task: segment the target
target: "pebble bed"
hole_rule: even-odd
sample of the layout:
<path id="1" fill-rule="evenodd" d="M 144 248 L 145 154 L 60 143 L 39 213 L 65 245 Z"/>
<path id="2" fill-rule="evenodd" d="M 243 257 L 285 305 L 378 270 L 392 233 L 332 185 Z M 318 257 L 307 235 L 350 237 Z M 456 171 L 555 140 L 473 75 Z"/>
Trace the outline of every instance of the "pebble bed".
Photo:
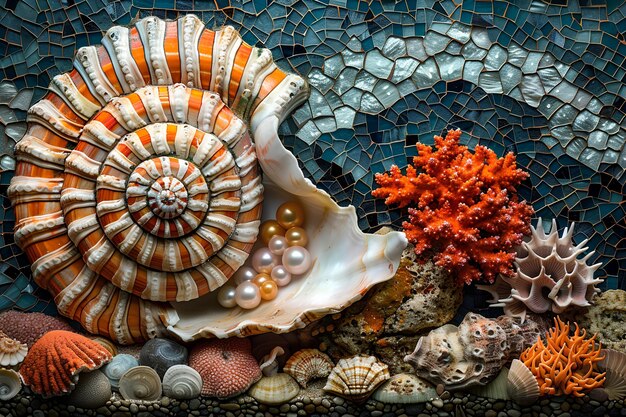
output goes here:
<path id="1" fill-rule="evenodd" d="M 624 401 L 597 401 L 588 396 L 580 398 L 566 397 L 555 397 L 541 400 L 532 406 L 522 407 L 510 401 L 488 399 L 469 394 L 459 393 L 442 395 L 445 399 L 438 398 L 426 403 L 412 404 L 385 404 L 371 399 L 362 404 L 356 404 L 339 397 L 320 395 L 300 395 L 288 403 L 278 406 L 269 406 L 260 404 L 250 397 L 245 395 L 233 399 L 220 401 L 205 397 L 185 401 L 181 401 L 163 397 L 160 401 L 150 402 L 133 402 L 121 399 L 116 394 L 106 405 L 97 409 L 82 409 L 66 403 L 63 399 L 43 399 L 37 396 L 22 393 L 8 402 L 0 402 L 0 417 L 11 416 L 19 417 L 30 416 L 39 417 L 102 416 L 121 417 L 126 416 L 149 417 L 164 417 L 225 416 L 229 417 L 242 416 L 267 417 L 275 416 L 294 417 L 302 416 L 389 417 L 417 416 L 422 417 L 436 416 L 441 417 L 481 416 L 488 417 L 541 417 L 552 416 L 567 417 L 626 416 L 626 405 Z"/>

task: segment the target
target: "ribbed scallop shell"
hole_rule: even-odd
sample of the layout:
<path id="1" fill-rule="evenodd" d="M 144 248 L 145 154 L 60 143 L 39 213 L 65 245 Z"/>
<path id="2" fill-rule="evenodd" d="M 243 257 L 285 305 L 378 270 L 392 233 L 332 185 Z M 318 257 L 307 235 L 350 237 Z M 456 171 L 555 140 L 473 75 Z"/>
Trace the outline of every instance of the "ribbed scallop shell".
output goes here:
<path id="1" fill-rule="evenodd" d="M 275 405 L 286 403 L 298 395 L 300 388 L 297 382 L 290 375 L 283 373 L 278 373 L 271 376 L 264 376 L 249 389 L 248 394 L 262 404 Z"/>
<path id="2" fill-rule="evenodd" d="M 288 360 L 283 368 L 284 372 L 292 376 L 305 389 L 309 381 L 316 378 L 324 378 L 328 376 L 334 367 L 332 360 L 324 353 L 316 349 L 303 349 L 294 353 Z"/>
<path id="3" fill-rule="evenodd" d="M 130 369 L 139 366 L 138 360 L 130 354 L 119 354 L 114 356 L 112 360 L 102 368 L 102 371 L 109 380 L 113 389 L 117 390 L 119 387 L 119 381 L 122 376 Z"/>
<path id="4" fill-rule="evenodd" d="M 21 363 L 27 355 L 28 349 L 27 345 L 20 342 L 14 339 L 5 336 L 0 338 L 0 366 L 7 367 L 12 367 L 17 365 Z"/>
<path id="5" fill-rule="evenodd" d="M 286 74 L 275 66 L 268 50 L 248 46 L 231 26 L 218 31 L 208 30 L 196 16 L 189 15 L 172 22 L 148 16 L 129 28 L 116 26 L 108 30 L 100 46 L 81 47 L 77 53 L 73 71 L 55 77 L 46 96 L 28 110 L 29 129 L 16 147 L 17 167 L 9 191 L 16 213 L 15 239 L 31 260 L 33 277 L 38 284 L 52 293 L 60 313 L 81 322 L 88 331 L 105 335 L 126 345 L 164 334 L 166 327 L 179 321 L 177 312 L 163 301 L 183 301 L 195 299 L 220 287 L 246 260 L 258 233 L 263 191 L 254 145 L 247 131 L 268 116 L 281 117 L 303 98 L 304 82 L 300 77 Z"/>
<path id="6" fill-rule="evenodd" d="M 520 360 L 516 359 L 512 361 L 507 378 L 508 383 L 507 388 L 508 395 L 518 404 L 524 406 L 530 405 L 536 402 L 540 395 L 539 384 L 531 371 Z"/>
<path id="7" fill-rule="evenodd" d="M 156 401 L 162 396 L 162 386 L 160 377 L 153 369 L 146 366 L 138 366 L 128 370 L 119 380 L 119 390 L 124 399 L 131 400 Z"/>
<path id="8" fill-rule="evenodd" d="M 162 381 L 163 394 L 171 398 L 178 399 L 190 399 L 200 396 L 202 385 L 202 379 L 199 373 L 192 368 L 186 365 L 174 365 L 167 370 Z"/>
<path id="9" fill-rule="evenodd" d="M 0 369 L 0 401 L 7 401 L 11 399 L 17 395 L 20 391 L 22 387 L 22 383 L 20 377 L 18 373 L 12 370 L 6 369 Z"/>
<path id="10" fill-rule="evenodd" d="M 333 368 L 323 389 L 325 391 L 333 393 L 357 402 L 366 400 L 375 389 L 390 377 L 387 365 L 380 362 L 373 356 L 358 356 L 339 360 L 336 366 Z"/>
<path id="11" fill-rule="evenodd" d="M 528 310 L 537 313 L 553 312 L 559 314 L 571 306 L 587 307 L 598 290 L 595 285 L 601 283 L 603 279 L 594 279 L 593 274 L 602 264 L 587 265 L 587 260 L 593 255 L 593 251 L 578 259 L 588 248 L 583 245 L 587 244 L 587 239 L 575 246 L 572 241 L 574 223 L 564 229 L 559 238 L 556 222 L 554 218 L 549 232 L 544 231 L 542 219 L 538 218 L 537 228 L 531 226 L 532 234 L 530 240 L 522 243 L 517 252 L 515 262 L 517 273 L 512 277 L 499 276 L 494 285 L 478 287 L 493 294 L 493 307 L 503 307 L 506 314 L 524 319 Z"/>
<path id="12" fill-rule="evenodd" d="M 603 360 L 597 363 L 599 370 L 606 372 L 605 381 L 602 388 L 608 393 L 609 400 L 615 400 L 620 401 L 626 399 L 626 355 L 625 353 L 610 349 L 603 349 L 602 352 L 605 356 Z"/>

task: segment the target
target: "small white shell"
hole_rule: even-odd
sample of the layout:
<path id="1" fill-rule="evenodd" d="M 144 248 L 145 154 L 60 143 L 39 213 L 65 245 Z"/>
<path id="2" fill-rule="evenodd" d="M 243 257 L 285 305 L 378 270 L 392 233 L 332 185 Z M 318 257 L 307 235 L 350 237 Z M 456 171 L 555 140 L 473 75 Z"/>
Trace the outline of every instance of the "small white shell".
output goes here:
<path id="1" fill-rule="evenodd" d="M 507 379 L 508 383 L 507 388 L 508 395 L 518 404 L 524 406 L 533 404 L 539 398 L 540 392 L 539 385 L 535 377 L 529 369 L 519 359 L 514 359 L 511 364 Z"/>
<path id="2" fill-rule="evenodd" d="M 508 375 L 509 371 L 505 366 L 494 380 L 483 386 L 479 385 L 470 387 L 468 391 L 476 395 L 481 397 L 502 400 L 510 400 L 511 398 L 508 392 Z"/>
<path id="3" fill-rule="evenodd" d="M 24 359 L 28 351 L 27 345 L 20 342 L 19 341 L 5 336 L 0 338 L 0 366 L 6 367 L 10 367 L 15 366 L 21 363 Z"/>
<path id="4" fill-rule="evenodd" d="M 599 370 L 606 372 L 605 380 L 603 388 L 608 393 L 608 399 L 620 401 L 626 399 L 626 354 L 612 349 L 603 349 L 602 353 L 606 356 L 604 359 L 598 363 Z"/>
<path id="5" fill-rule="evenodd" d="M 20 392 L 22 385 L 21 380 L 18 373 L 12 370 L 4 369 L 0 369 L 0 400 L 7 401 L 11 399 Z"/>
<path id="6" fill-rule="evenodd" d="M 333 364 L 330 358 L 322 352 L 316 349 L 302 349 L 293 354 L 284 366 L 284 372 L 295 378 L 302 387 L 306 388 L 308 382 L 316 378 L 324 378 L 328 376 L 332 370 Z"/>
<path id="7" fill-rule="evenodd" d="M 146 366 L 137 366 L 127 371 L 119 380 L 119 390 L 124 399 L 131 400 L 155 401 L 161 398 L 162 391 L 162 387 L 160 378 L 156 371 Z"/>
<path id="8" fill-rule="evenodd" d="M 396 404 L 419 403 L 426 402 L 437 397 L 435 387 L 427 381 L 423 380 L 412 374 L 398 374 L 393 376 L 379 387 L 372 396 L 373 399 L 380 402 L 390 404 Z"/>
<path id="9" fill-rule="evenodd" d="M 107 364 L 102 368 L 102 372 L 106 375 L 110 382 L 113 389 L 117 390 L 119 385 L 119 381 L 122 376 L 130 369 L 139 366 L 138 361 L 135 357 L 129 354 L 119 354 L 114 356 L 111 362 Z"/>
<path id="10" fill-rule="evenodd" d="M 283 373 L 279 373 L 272 376 L 265 376 L 251 387 L 248 394 L 257 400 L 259 403 L 271 405 L 276 405 L 286 403 L 297 395 L 301 389 L 298 384 L 290 375 Z"/>
<path id="11" fill-rule="evenodd" d="M 374 356 L 357 356 L 347 359 L 341 359 L 333 369 L 330 374 L 326 384 L 323 388 L 324 391 L 331 392 L 357 402 L 365 400 L 376 388 L 390 377 L 387 365 L 379 362 Z"/>
<path id="12" fill-rule="evenodd" d="M 278 371 L 279 364 L 278 357 L 283 355 L 285 352 L 283 348 L 279 346 L 275 346 L 269 354 L 263 357 L 259 366 L 264 376 L 271 376 L 275 375 Z"/>
<path id="13" fill-rule="evenodd" d="M 181 365 L 175 365 L 169 368 L 164 375 L 162 384 L 163 388 L 163 394 L 171 398 L 178 399 L 191 399 L 200 395 L 202 386 L 202 377 L 198 372 L 189 366 L 180 364 Z"/>

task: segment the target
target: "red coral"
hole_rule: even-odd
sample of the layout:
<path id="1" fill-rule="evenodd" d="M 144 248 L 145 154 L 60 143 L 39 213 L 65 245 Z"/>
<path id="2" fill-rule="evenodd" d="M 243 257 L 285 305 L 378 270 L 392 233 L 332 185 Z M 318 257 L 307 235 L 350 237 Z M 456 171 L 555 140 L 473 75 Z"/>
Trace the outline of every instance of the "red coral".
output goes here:
<path id="1" fill-rule="evenodd" d="M 415 245 L 415 253 L 424 258 L 429 251 L 435 252 L 434 259 L 437 265 L 457 274 L 459 285 L 481 279 L 492 282 L 498 273 L 509 276 L 513 275 L 514 246 L 521 244 L 523 235 L 530 233 L 530 220 L 534 212 L 532 208 L 524 202 L 518 202 L 516 188 L 529 174 L 516 167 L 516 158 L 511 152 L 500 158 L 491 150 L 483 146 L 476 146 L 473 154 L 466 146 L 459 145 L 461 130 L 449 130 L 445 138 L 435 136 L 436 151 L 430 146 L 417 143 L 418 155 L 413 160 L 413 166 L 408 166 L 405 176 L 397 166 L 392 166 L 389 174 L 376 174 L 375 180 L 381 187 L 372 192 L 375 197 L 386 198 L 385 203 L 405 207 L 412 203 L 417 203 L 417 208 L 409 208 L 409 221 L 403 224 L 408 240 Z"/>

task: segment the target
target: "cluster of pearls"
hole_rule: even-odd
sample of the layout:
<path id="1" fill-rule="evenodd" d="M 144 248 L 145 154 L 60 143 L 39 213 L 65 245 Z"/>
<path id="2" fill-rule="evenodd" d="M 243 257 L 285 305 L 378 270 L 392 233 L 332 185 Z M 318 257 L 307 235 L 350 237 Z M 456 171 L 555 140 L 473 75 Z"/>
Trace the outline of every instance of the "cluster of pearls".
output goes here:
<path id="1" fill-rule="evenodd" d="M 218 301 L 224 308 L 231 308 L 237 306 L 246 309 L 256 308 L 263 300 L 272 300 L 278 295 L 278 287 L 283 287 L 290 283 L 292 276 L 305 274 L 311 267 L 312 263 L 311 255 L 305 247 L 308 242 L 308 237 L 306 232 L 302 227 L 304 223 L 304 210 L 298 202 L 286 202 L 277 209 L 276 220 L 269 220 L 261 223 L 260 234 L 261 240 L 266 246 L 256 250 L 252 256 L 251 267 L 245 266 L 240 268 L 232 277 L 234 285 L 224 285 L 218 293 Z"/>

